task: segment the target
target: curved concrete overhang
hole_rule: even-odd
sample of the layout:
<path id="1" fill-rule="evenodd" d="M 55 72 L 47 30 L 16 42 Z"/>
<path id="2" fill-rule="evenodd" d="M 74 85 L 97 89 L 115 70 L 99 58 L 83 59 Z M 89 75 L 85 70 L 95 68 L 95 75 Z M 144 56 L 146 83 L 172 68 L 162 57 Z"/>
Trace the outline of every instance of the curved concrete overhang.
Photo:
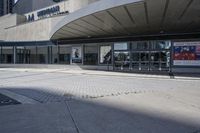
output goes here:
<path id="1" fill-rule="evenodd" d="M 198 33 L 200 30 L 200 14 L 199 16 L 200 8 L 200 0 L 101 0 L 89 5 L 86 7 L 68 15 L 65 17 L 53 27 L 50 33 L 51 40 L 66 39 L 87 38 L 91 38 L 121 36 L 149 35 L 169 34 L 190 33 Z"/>
<path id="2" fill-rule="evenodd" d="M 52 39 L 53 39 L 57 38 L 58 34 L 60 34 L 62 33 L 64 28 L 70 24 L 79 20 L 83 18 L 95 14 L 93 13 L 97 13 L 103 11 L 120 6 L 127 5 L 127 4 L 131 4 L 139 2 L 143 2 L 143 0 L 101 0 L 99 1 L 89 5 L 88 6 L 68 15 L 64 18 L 57 24 L 56 25 L 53 29 L 50 34 L 51 38 Z M 73 32 L 68 31 L 68 32 L 69 33 L 65 32 L 69 37 L 73 37 L 70 35 L 73 35 Z M 77 27 L 76 30 L 78 30 L 80 29 L 80 25 L 78 29 Z M 87 31 L 91 32 L 94 30 L 88 30 Z M 91 25 L 89 27 L 93 25 L 91 23 Z M 85 29 L 87 29 L 86 26 Z M 66 38 L 68 38 L 67 35 Z M 96 28 L 99 29 L 101 28 Z M 104 31 L 103 29 L 102 31 Z"/>

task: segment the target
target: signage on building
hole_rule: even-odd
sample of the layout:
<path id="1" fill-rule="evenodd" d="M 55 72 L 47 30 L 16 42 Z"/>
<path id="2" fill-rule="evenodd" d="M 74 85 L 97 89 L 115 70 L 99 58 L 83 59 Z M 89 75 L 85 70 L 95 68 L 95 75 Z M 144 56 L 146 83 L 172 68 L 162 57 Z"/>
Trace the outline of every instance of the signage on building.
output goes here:
<path id="1" fill-rule="evenodd" d="M 52 14 L 60 11 L 60 7 L 58 6 L 54 6 L 56 7 L 52 7 L 47 9 L 42 10 L 38 12 L 37 13 L 38 18 L 42 17 L 43 16 Z"/>
<path id="2" fill-rule="evenodd" d="M 40 18 L 46 16 L 52 15 L 52 14 L 60 12 L 60 6 L 59 5 L 57 6 L 48 8 L 37 12 L 37 17 Z M 27 21 L 34 21 L 35 19 L 35 14 L 33 13 L 31 14 L 29 14 L 27 19 L 29 20 Z"/>
<path id="3" fill-rule="evenodd" d="M 173 58 L 173 64 L 179 66 L 200 66 L 200 42 L 176 42 L 174 43 Z"/>

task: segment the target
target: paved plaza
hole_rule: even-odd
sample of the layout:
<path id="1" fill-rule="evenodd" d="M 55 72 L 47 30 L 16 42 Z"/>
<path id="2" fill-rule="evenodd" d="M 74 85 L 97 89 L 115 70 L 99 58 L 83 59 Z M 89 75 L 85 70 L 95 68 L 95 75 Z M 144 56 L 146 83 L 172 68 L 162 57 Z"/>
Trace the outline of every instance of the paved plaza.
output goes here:
<path id="1" fill-rule="evenodd" d="M 94 133 L 178 133 L 200 133 L 200 78 L 184 77 L 176 77 L 172 79 L 168 76 L 136 74 L 131 74 L 112 72 L 82 70 L 52 69 L 6 69 L 0 68 L 0 93 L 8 96 L 22 103 L 17 105 L 0 106 L 0 132 L 7 133 L 47 133 Z"/>

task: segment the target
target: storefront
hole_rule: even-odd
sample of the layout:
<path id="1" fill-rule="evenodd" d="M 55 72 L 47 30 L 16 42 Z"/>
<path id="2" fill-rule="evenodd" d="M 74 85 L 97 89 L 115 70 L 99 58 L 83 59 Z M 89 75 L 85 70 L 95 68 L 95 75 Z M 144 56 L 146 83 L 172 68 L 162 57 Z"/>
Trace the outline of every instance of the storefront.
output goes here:
<path id="1" fill-rule="evenodd" d="M 94 0 L 97 1 L 86 6 L 82 0 L 76 1 L 79 4 L 75 4 L 73 0 L 63 2 L 22 15 L 16 14 L 8 15 L 0 18 L 1 23 L 0 30 L 0 64 L 54 64 L 65 65 L 92 66 L 96 66 L 95 69 L 101 68 L 107 70 L 129 72 L 162 72 L 166 73 L 171 72 L 180 72 L 199 73 L 200 63 L 200 41 L 199 13 L 197 1 L 192 1 L 189 9 L 181 11 L 188 5 L 187 2 L 180 3 L 176 1 L 164 2 L 157 2 L 154 0 Z M 41 12 L 44 17 L 34 18 L 32 21 L 31 16 L 37 16 L 39 11 L 39 17 Z M 73 6 L 82 4 L 82 6 L 73 8 Z M 68 6 L 63 6 L 66 2 Z M 31 21 L 26 20 L 30 17 Z M 175 8 L 176 4 L 180 5 Z M 67 13 L 62 14 L 63 11 Z M 59 6 L 59 8 L 54 8 Z"/>
<path id="2" fill-rule="evenodd" d="M 81 66 L 98 66 L 99 68 L 103 67 L 105 71 L 106 70 L 133 72 L 170 72 L 174 70 L 184 72 L 186 68 L 192 71 L 196 69 L 198 70 L 200 66 L 200 41 L 191 40 L 187 41 L 181 41 L 159 40 L 152 40 L 148 41 L 137 41 L 98 43 L 72 44 L 63 44 L 49 43 L 45 42 L 44 44 L 23 46 L 14 46 L 10 46 L 0 45 L 0 64 L 50 64 L 71 65 L 75 64 Z"/>

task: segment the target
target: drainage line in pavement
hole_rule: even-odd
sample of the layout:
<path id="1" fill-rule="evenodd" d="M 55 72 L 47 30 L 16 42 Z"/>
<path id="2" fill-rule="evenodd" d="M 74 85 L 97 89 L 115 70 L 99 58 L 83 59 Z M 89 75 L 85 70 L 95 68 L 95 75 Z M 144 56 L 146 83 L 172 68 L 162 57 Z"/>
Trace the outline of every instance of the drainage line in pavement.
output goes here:
<path id="1" fill-rule="evenodd" d="M 67 109 L 69 112 L 71 118 L 75 126 L 77 133 L 81 133 L 78 131 L 80 131 L 74 118 L 73 117 L 70 107 L 67 101 L 64 101 L 65 105 L 66 103 Z"/>

